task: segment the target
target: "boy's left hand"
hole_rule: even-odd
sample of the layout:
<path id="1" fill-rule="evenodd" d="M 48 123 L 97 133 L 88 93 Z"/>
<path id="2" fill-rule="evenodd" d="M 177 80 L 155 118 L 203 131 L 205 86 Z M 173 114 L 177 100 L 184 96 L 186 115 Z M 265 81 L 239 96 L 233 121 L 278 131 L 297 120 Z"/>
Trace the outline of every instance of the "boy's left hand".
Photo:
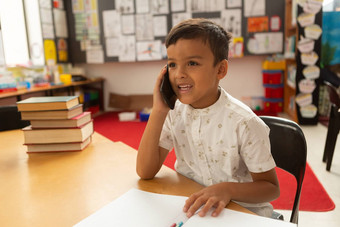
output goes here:
<path id="1" fill-rule="evenodd" d="M 222 183 L 220 184 L 216 184 L 205 188 L 193 194 L 187 199 L 183 210 L 187 215 L 189 217 L 193 216 L 198 209 L 203 206 L 199 212 L 199 216 L 204 217 L 211 207 L 216 207 L 212 214 L 214 217 L 218 216 L 221 212 L 231 200 L 231 196 L 226 189 L 226 183 Z"/>

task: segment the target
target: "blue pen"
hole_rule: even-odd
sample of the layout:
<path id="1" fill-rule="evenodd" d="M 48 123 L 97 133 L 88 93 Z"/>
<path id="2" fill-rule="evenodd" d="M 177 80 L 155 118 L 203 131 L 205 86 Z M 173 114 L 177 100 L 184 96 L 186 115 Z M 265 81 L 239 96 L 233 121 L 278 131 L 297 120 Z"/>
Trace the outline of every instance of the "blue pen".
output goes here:
<path id="1" fill-rule="evenodd" d="M 181 227 L 184 223 L 181 221 L 177 224 L 177 226 L 175 227 Z"/>

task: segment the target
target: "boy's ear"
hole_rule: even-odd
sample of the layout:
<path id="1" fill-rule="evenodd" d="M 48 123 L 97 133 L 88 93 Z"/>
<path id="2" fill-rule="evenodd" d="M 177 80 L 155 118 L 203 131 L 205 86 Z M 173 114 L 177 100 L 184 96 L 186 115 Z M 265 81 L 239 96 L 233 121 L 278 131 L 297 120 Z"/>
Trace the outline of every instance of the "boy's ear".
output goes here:
<path id="1" fill-rule="evenodd" d="M 224 78 L 226 76 L 228 69 L 228 60 L 225 59 L 223 60 L 219 63 L 217 64 L 219 64 L 218 71 L 218 79 L 220 79 L 220 80 Z"/>

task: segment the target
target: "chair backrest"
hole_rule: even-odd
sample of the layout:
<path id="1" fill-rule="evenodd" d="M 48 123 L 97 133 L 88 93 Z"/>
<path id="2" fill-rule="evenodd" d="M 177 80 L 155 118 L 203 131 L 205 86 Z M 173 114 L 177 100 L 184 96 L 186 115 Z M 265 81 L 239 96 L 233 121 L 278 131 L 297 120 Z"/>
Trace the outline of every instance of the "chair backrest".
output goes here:
<path id="1" fill-rule="evenodd" d="M 299 125 L 292 121 L 283 118 L 268 116 L 260 116 L 261 119 L 267 124 L 270 129 L 270 134 L 271 152 L 277 166 L 278 167 L 288 172 L 294 176 L 297 182 L 297 185 L 294 202 L 292 209 L 292 213 L 290 218 L 290 222 L 298 223 L 298 216 L 300 197 L 301 192 L 302 184 L 304 177 L 306 165 L 307 149 L 305 138 L 303 133 Z"/>
<path id="2" fill-rule="evenodd" d="M 340 107 L 340 97 L 338 93 L 337 92 L 336 88 L 330 83 L 326 81 L 324 81 L 325 86 L 326 85 L 328 93 L 329 93 L 329 97 L 330 101 L 333 105 L 336 105 L 339 109 Z"/>
<path id="3" fill-rule="evenodd" d="M 21 116 L 20 112 L 18 112 L 17 106 L 0 106 L 0 131 L 10 130 L 23 128 L 29 125 L 31 123 L 28 121 L 21 120 Z"/>

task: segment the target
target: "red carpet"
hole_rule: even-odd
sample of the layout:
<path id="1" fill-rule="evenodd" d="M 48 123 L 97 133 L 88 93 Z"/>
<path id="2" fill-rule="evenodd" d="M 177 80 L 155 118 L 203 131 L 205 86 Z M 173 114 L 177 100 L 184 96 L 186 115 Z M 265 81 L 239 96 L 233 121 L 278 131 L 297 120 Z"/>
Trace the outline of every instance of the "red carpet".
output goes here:
<path id="1" fill-rule="evenodd" d="M 119 122 L 117 113 L 113 112 L 109 112 L 94 118 L 94 125 L 95 131 L 103 135 L 113 141 L 121 141 L 138 150 L 139 143 L 146 124 L 146 122 L 141 122 L 137 121 L 133 122 Z M 334 209 L 335 205 L 317 178 L 311 169 L 307 163 L 307 166 L 303 184 L 299 210 L 304 211 L 329 211 Z M 277 169 L 277 174 L 279 179 L 281 190 L 281 194 L 279 198 L 272 203 L 275 209 L 291 210 L 294 200 L 296 182 L 293 176 L 286 172 L 278 168 Z M 173 169 L 174 163 L 176 159 L 174 152 L 172 151 L 168 156 L 164 164 Z"/>

